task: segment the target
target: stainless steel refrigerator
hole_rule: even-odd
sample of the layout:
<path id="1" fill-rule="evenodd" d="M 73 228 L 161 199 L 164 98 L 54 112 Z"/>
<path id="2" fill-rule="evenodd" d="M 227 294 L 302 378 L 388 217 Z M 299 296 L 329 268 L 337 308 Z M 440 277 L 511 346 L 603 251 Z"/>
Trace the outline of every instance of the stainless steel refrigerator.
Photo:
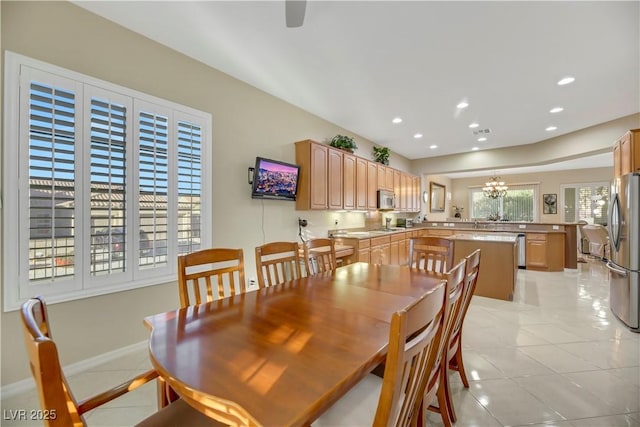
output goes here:
<path id="1" fill-rule="evenodd" d="M 640 332 L 640 321 L 639 317 L 640 305 L 640 173 L 631 173 L 615 179 L 612 188 L 612 197 L 609 210 L 609 217 L 610 259 L 607 263 L 610 281 L 610 306 L 613 313 L 633 331 Z"/>

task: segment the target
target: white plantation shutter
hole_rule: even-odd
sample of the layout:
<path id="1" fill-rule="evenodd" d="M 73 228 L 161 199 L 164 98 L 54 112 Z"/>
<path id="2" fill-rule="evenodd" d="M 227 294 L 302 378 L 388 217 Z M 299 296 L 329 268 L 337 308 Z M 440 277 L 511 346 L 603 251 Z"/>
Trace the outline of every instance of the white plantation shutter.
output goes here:
<path id="1" fill-rule="evenodd" d="M 127 120 L 128 106 L 92 96 L 90 100 L 90 115 L 89 119 L 90 133 L 90 181 L 90 226 L 91 240 L 90 275 L 110 274 L 125 271 L 129 240 L 127 236 L 126 212 L 127 208 L 126 196 Z"/>
<path id="2" fill-rule="evenodd" d="M 202 217 L 201 213 L 202 179 L 202 125 L 190 121 L 180 119 L 177 123 L 178 141 L 178 249 L 178 254 L 185 254 L 201 248 L 201 233 Z"/>
<path id="3" fill-rule="evenodd" d="M 608 221 L 608 212 L 610 197 L 610 187 L 608 182 L 598 182 L 596 183 L 564 184 L 562 189 L 564 208 L 564 215 L 563 220 L 566 222 L 575 222 L 585 220 L 591 223 L 603 225 L 607 225 Z"/>
<path id="4" fill-rule="evenodd" d="M 145 111 L 138 112 L 138 167 L 138 202 L 139 206 L 138 215 L 140 229 L 138 245 L 139 264 L 141 268 L 150 268 L 167 265 L 169 249 L 168 229 L 169 211 L 168 207 L 169 191 L 169 121 L 168 116 Z"/>
<path id="5" fill-rule="evenodd" d="M 3 140 L 3 178 L 5 183 L 17 183 L 4 188 L 5 216 L 3 251 L 6 255 L 3 276 L 5 310 L 17 309 L 22 301 L 35 294 L 45 295 L 50 303 L 81 298 L 172 281 L 176 279 L 175 255 L 198 249 L 211 242 L 211 229 L 202 225 L 210 222 L 211 198 L 203 166 L 211 164 L 210 149 L 211 115 L 196 110 L 15 54 L 7 51 L 5 65 L 7 108 L 5 112 L 5 136 Z"/>
<path id="6" fill-rule="evenodd" d="M 75 94 L 64 89 L 35 81 L 29 84 L 29 188 L 28 192 L 29 216 L 29 280 L 55 280 L 62 277 L 73 276 L 75 260 L 74 254 L 75 230 L 74 224 L 75 210 L 74 202 L 75 194 Z"/>

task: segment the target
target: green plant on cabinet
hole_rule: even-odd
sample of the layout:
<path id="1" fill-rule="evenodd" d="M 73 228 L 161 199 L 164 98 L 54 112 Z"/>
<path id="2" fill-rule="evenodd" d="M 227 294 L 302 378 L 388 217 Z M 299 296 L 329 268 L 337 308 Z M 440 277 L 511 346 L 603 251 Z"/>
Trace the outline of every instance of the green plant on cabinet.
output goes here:
<path id="1" fill-rule="evenodd" d="M 375 163 L 376 162 L 389 166 L 389 161 L 390 151 L 388 147 L 375 147 L 374 145 L 373 150 Z"/>
<path id="2" fill-rule="evenodd" d="M 330 141 L 330 146 L 352 153 L 358 148 L 356 144 L 354 138 L 342 135 L 337 135 Z"/>

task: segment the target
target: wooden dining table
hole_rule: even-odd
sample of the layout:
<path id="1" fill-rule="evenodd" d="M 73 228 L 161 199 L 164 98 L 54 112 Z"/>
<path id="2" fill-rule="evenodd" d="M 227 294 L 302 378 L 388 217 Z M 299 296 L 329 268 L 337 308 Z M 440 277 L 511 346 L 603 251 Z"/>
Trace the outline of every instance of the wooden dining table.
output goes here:
<path id="1" fill-rule="evenodd" d="M 152 364 L 169 386 L 194 408 L 218 420 L 247 425 L 280 426 L 309 425 L 386 357 L 391 315 L 444 281 L 444 276 L 401 266 L 355 263 L 338 268 L 333 272 L 296 280 L 208 303 L 150 316 L 143 321 L 150 330 L 149 348 Z"/>

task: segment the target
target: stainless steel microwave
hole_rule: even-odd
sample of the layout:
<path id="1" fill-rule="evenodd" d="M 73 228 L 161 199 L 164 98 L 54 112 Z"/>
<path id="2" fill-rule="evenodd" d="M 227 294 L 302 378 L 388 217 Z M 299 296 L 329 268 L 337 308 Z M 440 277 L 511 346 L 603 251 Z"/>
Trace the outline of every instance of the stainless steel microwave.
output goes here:
<path id="1" fill-rule="evenodd" d="M 384 190 L 378 190 L 377 195 L 377 208 L 380 210 L 391 210 L 395 209 L 395 195 L 393 192 Z"/>

